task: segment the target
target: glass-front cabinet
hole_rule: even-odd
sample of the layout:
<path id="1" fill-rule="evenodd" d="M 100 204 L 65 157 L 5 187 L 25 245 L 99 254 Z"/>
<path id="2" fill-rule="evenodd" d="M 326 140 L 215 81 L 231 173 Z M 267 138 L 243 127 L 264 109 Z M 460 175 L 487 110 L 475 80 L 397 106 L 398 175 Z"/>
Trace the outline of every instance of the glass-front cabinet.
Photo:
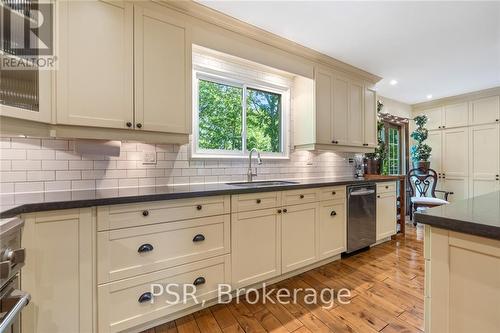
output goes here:
<path id="1" fill-rule="evenodd" d="M 0 60 L 0 115 L 43 122 L 51 122 L 51 104 L 52 78 L 55 68 L 55 63 L 53 39 L 53 3 L 49 2 L 25 0 L 0 0 L 0 7 L 1 27 Z"/>

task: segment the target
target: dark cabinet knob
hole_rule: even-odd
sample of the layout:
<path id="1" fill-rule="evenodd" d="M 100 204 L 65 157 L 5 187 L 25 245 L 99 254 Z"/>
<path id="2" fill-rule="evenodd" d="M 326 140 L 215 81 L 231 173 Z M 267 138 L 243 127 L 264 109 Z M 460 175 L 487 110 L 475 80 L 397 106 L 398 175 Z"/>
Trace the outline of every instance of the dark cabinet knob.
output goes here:
<path id="1" fill-rule="evenodd" d="M 193 242 L 200 242 L 205 240 L 205 236 L 201 234 L 197 234 L 195 237 L 194 235 Z"/>
<path id="2" fill-rule="evenodd" d="M 330 215 L 332 216 L 336 216 L 338 214 L 334 211 L 332 211 Z"/>
<path id="3" fill-rule="evenodd" d="M 334 140 L 331 142 L 334 144 L 338 144 L 338 141 Z"/>
<path id="4" fill-rule="evenodd" d="M 206 282 L 206 281 L 204 277 L 199 277 L 195 279 L 193 283 L 193 285 L 197 286 L 200 285 L 207 283 Z"/>
<path id="5" fill-rule="evenodd" d="M 202 210 L 202 205 L 197 205 L 196 209 L 198 210 Z"/>
<path id="6" fill-rule="evenodd" d="M 142 124 L 141 123 L 137 123 L 136 126 L 138 128 L 142 128 Z"/>
<path id="7" fill-rule="evenodd" d="M 332 195 L 336 195 L 336 191 L 332 191 Z"/>
<path id="8" fill-rule="evenodd" d="M 262 203 L 261 202 L 261 199 L 257 199 L 256 202 L 258 204 Z"/>
<path id="9" fill-rule="evenodd" d="M 367 143 L 363 143 L 363 146 L 368 146 L 368 144 Z"/>
<path id="10" fill-rule="evenodd" d="M 380 198 L 380 195 L 377 195 L 377 198 Z"/>
<path id="11" fill-rule="evenodd" d="M 386 189 L 390 188 L 388 187 L 390 186 L 385 186 Z"/>
<path id="12" fill-rule="evenodd" d="M 286 208 L 282 210 L 284 211 L 282 212 L 287 213 L 287 209 Z"/>
<path id="13" fill-rule="evenodd" d="M 499 122 L 500 120 L 500 119 L 495 119 L 496 122 Z"/>
<path id="14" fill-rule="evenodd" d="M 138 300 L 139 303 L 142 303 L 147 302 L 152 300 L 152 293 L 150 292 L 146 292 L 141 295 L 140 296 Z"/>
<path id="15" fill-rule="evenodd" d="M 278 214 L 281 214 L 282 212 L 281 208 L 280 210 L 279 208 L 277 211 Z"/>
<path id="16" fill-rule="evenodd" d="M 131 126 L 132 128 L 132 123 L 131 122 L 127 122 L 126 125 L 126 126 L 130 128 Z"/>
<path id="17" fill-rule="evenodd" d="M 303 199 L 304 197 L 304 195 L 302 193 L 300 196 L 300 199 Z"/>
<path id="18" fill-rule="evenodd" d="M 144 210 L 142 213 L 142 215 L 146 217 L 147 216 L 149 215 L 149 211 L 148 210 Z"/>
<path id="19" fill-rule="evenodd" d="M 147 243 L 146 244 L 142 244 L 138 249 L 138 252 L 141 253 L 149 252 L 153 250 L 154 248 L 151 244 Z"/>

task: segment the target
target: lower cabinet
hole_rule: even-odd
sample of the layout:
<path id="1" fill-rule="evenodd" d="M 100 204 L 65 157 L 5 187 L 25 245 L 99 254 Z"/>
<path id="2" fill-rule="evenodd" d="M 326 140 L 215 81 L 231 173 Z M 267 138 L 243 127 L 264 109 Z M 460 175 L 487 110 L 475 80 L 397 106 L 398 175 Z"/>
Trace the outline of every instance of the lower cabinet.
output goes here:
<path id="1" fill-rule="evenodd" d="M 231 238 L 232 278 L 232 286 L 234 288 L 259 282 L 275 277 L 281 274 L 281 216 L 276 208 L 261 210 L 233 213 L 232 218 Z"/>
<path id="2" fill-rule="evenodd" d="M 376 240 L 378 241 L 396 234 L 397 217 L 396 212 L 396 199 L 397 201 L 396 192 L 389 192 L 381 193 L 377 195 L 376 213 Z"/>
<path id="3" fill-rule="evenodd" d="M 320 202 L 319 233 L 319 259 L 327 258 L 341 253 L 346 250 L 346 208 L 345 199 L 339 200 Z"/>
<path id="4" fill-rule="evenodd" d="M 319 221 L 319 212 L 318 203 L 304 204 L 283 207 L 282 220 L 282 232 L 281 236 L 282 242 L 281 257 L 282 255 L 282 273 L 286 273 L 313 263 L 318 260 L 318 250 L 319 244 L 318 239 L 319 233 L 318 229 Z"/>

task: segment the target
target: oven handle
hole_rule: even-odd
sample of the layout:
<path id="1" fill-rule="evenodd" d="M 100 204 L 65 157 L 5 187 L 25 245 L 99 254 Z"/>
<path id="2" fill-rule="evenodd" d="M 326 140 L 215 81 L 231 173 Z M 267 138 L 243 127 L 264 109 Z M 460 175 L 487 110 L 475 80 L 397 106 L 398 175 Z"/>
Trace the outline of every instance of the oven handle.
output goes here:
<path id="1" fill-rule="evenodd" d="M 360 196 L 367 195 L 375 193 L 375 190 L 359 190 L 348 193 L 351 196 Z"/>
<path id="2" fill-rule="evenodd" d="M 14 292 L 16 292 L 20 297 L 18 301 L 12 309 L 11 309 L 0 323 L 0 332 L 4 332 L 12 324 L 18 315 L 22 310 L 29 302 L 31 298 L 30 294 L 27 293 L 19 290 L 15 290 Z"/>

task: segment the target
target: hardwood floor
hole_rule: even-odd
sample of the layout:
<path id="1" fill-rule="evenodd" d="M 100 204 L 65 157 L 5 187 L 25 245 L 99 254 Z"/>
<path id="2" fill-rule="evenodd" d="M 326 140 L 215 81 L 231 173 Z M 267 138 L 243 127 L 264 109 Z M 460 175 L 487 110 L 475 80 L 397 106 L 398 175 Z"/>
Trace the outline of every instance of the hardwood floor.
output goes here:
<path id="1" fill-rule="evenodd" d="M 272 304 L 271 302 L 252 304 L 243 300 L 239 304 L 235 301 L 225 305 L 220 304 L 146 331 L 150 333 L 225 332 L 293 332 L 297 333 L 322 332 L 368 332 L 403 333 L 424 332 L 424 270 L 423 247 L 423 229 L 420 225 L 416 228 L 408 224 L 405 236 L 398 235 L 390 241 L 372 248 L 368 251 L 326 265 L 281 282 L 268 288 L 278 287 L 290 290 L 297 288 L 313 288 L 319 290 L 323 288 L 331 288 L 337 291 L 341 288 L 347 288 L 353 291 L 350 304 L 340 304 L 336 301 L 333 308 L 327 309 L 320 304 L 312 305 L 299 296 L 297 304 Z M 276 301 L 276 294 L 271 296 Z"/>

